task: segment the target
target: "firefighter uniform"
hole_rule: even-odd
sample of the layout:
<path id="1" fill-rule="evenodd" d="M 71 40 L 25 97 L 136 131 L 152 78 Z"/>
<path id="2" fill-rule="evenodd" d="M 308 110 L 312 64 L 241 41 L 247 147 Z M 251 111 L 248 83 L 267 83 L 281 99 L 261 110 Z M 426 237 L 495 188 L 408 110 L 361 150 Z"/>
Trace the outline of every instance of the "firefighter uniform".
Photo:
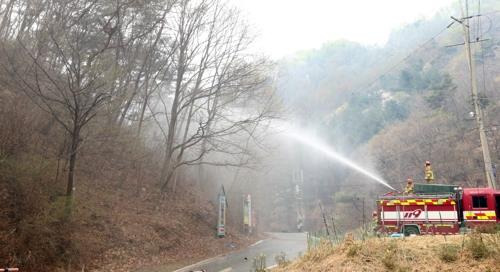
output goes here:
<path id="1" fill-rule="evenodd" d="M 413 181 L 410 177 L 407 181 L 407 184 L 405 190 L 405 194 L 412 194 L 414 189 Z"/>
<path id="2" fill-rule="evenodd" d="M 429 161 L 426 161 L 425 166 L 425 179 L 427 182 L 428 183 L 432 183 L 434 180 L 434 175 L 432 170 L 431 165 Z"/>

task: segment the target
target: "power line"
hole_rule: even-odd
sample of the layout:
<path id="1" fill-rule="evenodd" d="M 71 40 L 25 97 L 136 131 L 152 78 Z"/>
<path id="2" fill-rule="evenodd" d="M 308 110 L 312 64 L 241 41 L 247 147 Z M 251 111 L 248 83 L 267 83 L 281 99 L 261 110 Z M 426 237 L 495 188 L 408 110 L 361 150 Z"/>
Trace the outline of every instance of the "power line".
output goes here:
<path id="1" fill-rule="evenodd" d="M 434 40 L 448 29 L 451 25 L 448 25 L 442 29 L 430 38 L 413 50 L 411 52 L 398 62 L 390 67 L 390 68 L 386 70 L 381 74 L 367 84 L 363 84 L 364 87 L 361 87 L 356 90 L 359 90 L 366 88 L 369 88 L 383 77 L 391 72 L 400 65 L 407 61 L 409 59 L 416 53 Z"/>
<path id="2" fill-rule="evenodd" d="M 482 44 L 480 43 L 479 47 L 481 51 L 481 55 L 482 73 L 483 89 L 483 93 L 486 93 L 487 90 L 486 86 L 486 82 L 485 59 L 484 50 Z M 477 23 L 478 25 L 477 30 L 478 28 L 478 36 L 475 38 L 478 40 L 482 39 L 481 38 L 482 32 L 481 17 L 478 17 Z M 481 14 L 481 0 L 478 0 L 478 14 Z"/>
<path id="3" fill-rule="evenodd" d="M 357 91 L 366 88 L 370 87 L 378 81 L 384 76 L 388 74 L 412 57 L 416 53 L 427 45 L 433 41 L 454 24 L 452 22 L 442 29 L 430 38 L 418 46 L 402 59 L 400 61 L 393 65 L 367 84 L 363 84 L 363 87 L 358 88 Z M 478 21 L 481 16 L 485 16 L 491 21 L 492 19 L 487 16 L 493 14 L 500 13 L 500 10 L 495 10 L 481 14 L 480 9 L 480 0 L 479 0 L 478 9 L 478 14 L 467 17 L 470 18 L 478 17 Z M 477 37 L 482 36 L 482 33 L 478 33 Z M 482 30 L 478 27 L 480 32 Z M 484 65 L 484 60 L 483 63 Z"/>
<path id="4" fill-rule="evenodd" d="M 500 10 L 494 10 L 486 13 L 475 15 L 476 16 L 485 16 L 493 14 L 500 13 Z"/>
<path id="5" fill-rule="evenodd" d="M 482 33 L 480 31 L 481 25 L 481 16 L 477 16 L 477 20 L 476 33 L 476 40 L 480 40 L 480 37 Z M 481 13 L 481 0 L 478 0 L 478 10 L 477 14 L 480 15 Z"/>

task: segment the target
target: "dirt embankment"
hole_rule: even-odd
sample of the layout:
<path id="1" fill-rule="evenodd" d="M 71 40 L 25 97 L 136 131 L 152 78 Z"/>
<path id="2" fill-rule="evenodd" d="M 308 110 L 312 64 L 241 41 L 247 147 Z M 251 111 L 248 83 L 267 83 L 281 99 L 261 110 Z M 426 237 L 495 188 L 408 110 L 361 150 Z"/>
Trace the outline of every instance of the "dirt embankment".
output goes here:
<path id="1" fill-rule="evenodd" d="M 227 236 L 222 239 L 215 237 L 216 209 L 211 201 L 200 200 L 199 194 L 190 190 L 180 189 L 176 193 L 163 199 L 157 195 L 142 194 L 142 196 L 129 195 L 125 192 L 119 192 L 115 194 L 105 193 L 106 199 L 95 197 L 93 203 L 80 206 L 80 212 L 84 214 L 86 208 L 94 220 L 85 220 L 74 234 L 73 239 L 81 252 L 86 254 L 84 260 L 92 260 L 92 256 L 99 256 L 88 264 L 92 271 L 132 271 L 166 265 L 173 268 L 189 264 L 201 259 L 217 255 L 246 246 L 255 240 L 229 228 Z M 93 207 L 93 211 L 88 208 Z"/>
<path id="2" fill-rule="evenodd" d="M 363 241 L 346 241 L 338 247 L 325 243 L 307 253 L 296 262 L 277 268 L 275 272 L 312 271 L 316 272 L 327 271 L 471 271 L 483 272 L 488 271 L 500 271 L 500 234 L 473 234 L 465 236 L 461 235 L 442 237 L 444 236 L 421 236 L 402 239 L 392 238 L 374 238 Z"/>
<path id="3" fill-rule="evenodd" d="M 126 184 L 121 188 L 114 183 L 97 185 L 80 180 L 80 185 L 75 192 L 73 210 L 70 222 L 62 222 L 58 213 L 61 208 L 56 199 L 48 206 L 49 201 L 41 197 L 32 200 L 33 194 L 23 193 L 27 188 L 17 188 L 20 183 L 0 183 L 0 199 L 5 205 L 0 206 L 0 214 L 7 218 L 0 223 L 0 266 L 20 267 L 24 271 L 66 271 L 68 264 L 72 266 L 72 271 L 137 271 L 159 266 L 176 267 L 189 264 L 202 259 L 238 249 L 252 243 L 256 238 L 246 236 L 229 227 L 227 237 L 220 239 L 215 237 L 216 209 L 212 201 L 203 200 L 200 193 L 195 191 L 190 187 L 178 187 L 176 192 L 162 197 L 154 186 L 146 187 L 138 194 Z M 37 202 L 40 208 L 35 207 Z"/>
<path id="4" fill-rule="evenodd" d="M 160 194 L 159 177 L 161 167 L 155 153 L 132 137 L 135 133 L 126 129 L 111 128 L 103 130 L 96 128 L 95 135 L 87 139 L 79 153 L 71 217 L 67 217 L 65 211 L 68 164 L 65 158 L 65 133 L 51 118 L 35 107 L 29 106 L 27 99 L 20 96 L 9 99 L 10 95 L 2 93 L 0 99 L 0 267 L 19 267 L 24 272 L 67 271 L 69 266 L 74 271 L 151 271 L 146 268 L 161 265 L 175 265 L 181 262 L 190 263 L 200 259 L 237 249 L 253 242 L 253 240 L 238 232 L 235 227 L 229 226 L 227 238 L 221 239 L 215 238 L 216 210 L 214 202 L 217 193 L 197 190 L 196 181 L 179 179 L 176 190 L 169 188 L 168 194 Z M 206 187 L 213 186 L 208 180 L 198 182 Z"/>

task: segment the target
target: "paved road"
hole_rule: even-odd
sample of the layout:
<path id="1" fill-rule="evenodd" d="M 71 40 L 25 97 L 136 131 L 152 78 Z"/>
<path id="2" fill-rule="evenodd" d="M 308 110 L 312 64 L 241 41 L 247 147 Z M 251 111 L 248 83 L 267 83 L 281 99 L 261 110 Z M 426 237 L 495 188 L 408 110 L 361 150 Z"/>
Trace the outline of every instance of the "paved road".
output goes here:
<path id="1" fill-rule="evenodd" d="M 304 253 L 307 247 L 306 234 L 304 233 L 269 233 L 269 238 L 259 242 L 245 249 L 236 252 L 206 260 L 198 263 L 175 271 L 176 272 L 186 272 L 204 269 L 208 272 L 247 272 L 251 271 L 253 258 L 263 253 L 266 257 L 266 264 L 268 267 L 274 265 L 275 263 L 274 257 L 282 252 L 286 253 L 287 259 L 293 259 L 297 257 L 299 253 Z"/>

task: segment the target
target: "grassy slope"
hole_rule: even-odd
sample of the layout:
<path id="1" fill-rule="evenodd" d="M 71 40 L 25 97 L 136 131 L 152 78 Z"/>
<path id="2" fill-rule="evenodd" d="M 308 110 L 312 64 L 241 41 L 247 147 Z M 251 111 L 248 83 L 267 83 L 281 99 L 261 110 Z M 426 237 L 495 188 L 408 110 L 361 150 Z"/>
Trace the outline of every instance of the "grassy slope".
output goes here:
<path id="1" fill-rule="evenodd" d="M 500 253 L 500 234 L 475 234 L 464 236 L 422 236 L 403 239 L 389 238 L 374 238 L 364 241 L 346 241 L 338 246 L 332 246 L 326 243 L 310 251 L 297 261 L 292 263 L 287 266 L 276 269 L 277 272 L 310 271 L 318 272 L 323 271 L 479 271 L 500 271 L 500 261 L 498 257 Z"/>

